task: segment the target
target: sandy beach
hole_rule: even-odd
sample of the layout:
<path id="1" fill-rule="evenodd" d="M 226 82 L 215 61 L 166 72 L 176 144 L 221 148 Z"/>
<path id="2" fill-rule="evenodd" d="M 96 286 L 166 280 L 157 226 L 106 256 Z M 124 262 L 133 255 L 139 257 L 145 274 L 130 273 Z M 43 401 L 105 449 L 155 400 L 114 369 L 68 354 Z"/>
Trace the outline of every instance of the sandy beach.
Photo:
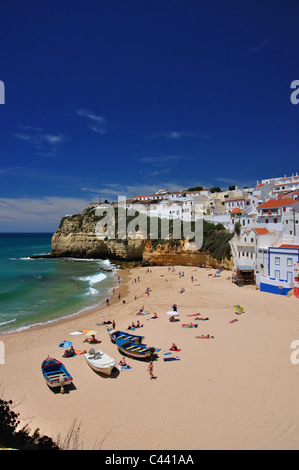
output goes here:
<path id="1" fill-rule="evenodd" d="M 265 449 L 299 449 L 299 365 L 291 363 L 291 343 L 299 338 L 299 301 L 294 296 L 286 297 L 261 292 L 253 286 L 239 288 L 228 279 L 231 273 L 226 270 L 217 278 L 213 269 L 177 266 L 172 270 L 164 266 L 148 268 L 142 267 L 116 273 L 122 276 L 122 283 L 112 296 L 110 304 L 67 319 L 15 333 L 0 336 L 5 345 L 5 364 L 0 365 L 0 389 L 2 398 L 13 400 L 13 410 L 20 413 L 21 425 L 27 424 L 32 431 L 39 427 L 41 433 L 62 441 L 73 426 L 79 430 L 79 447 L 83 449 L 126 450 Z M 139 320 L 144 327 L 134 331 L 145 336 L 145 343 L 160 350 L 154 365 L 154 379 L 150 379 L 147 362 L 126 357 L 127 362 L 132 368 L 107 377 L 95 373 L 86 363 L 83 355 L 62 359 L 63 350 L 57 345 L 64 340 L 72 341 L 75 349 L 83 350 L 90 345 L 84 343 L 85 335 L 70 335 L 71 332 L 85 329 L 96 330 L 101 341 L 98 347 L 119 361 L 122 357 L 101 322 L 116 320 L 116 329 L 125 330 L 133 322 Z M 73 376 L 73 386 L 66 394 L 54 393 L 48 388 L 41 373 L 41 363 L 48 355 L 62 361 Z M 175 302 L 179 313 L 178 321 L 171 323 L 167 314 Z M 238 315 L 233 307 L 238 304 L 244 306 L 244 312 Z M 174 341 L 180 352 L 167 354 Z M 198 328 L 183 328 L 182 324 L 198 323 Z M 135 315 L 142 306 L 149 315 Z M 170 356 L 178 356 L 179 360 L 163 361 Z M 204 320 L 195 320 L 194 313 Z M 151 318 L 156 311 L 158 318 Z M 200 337 L 210 335 L 210 339 Z"/>

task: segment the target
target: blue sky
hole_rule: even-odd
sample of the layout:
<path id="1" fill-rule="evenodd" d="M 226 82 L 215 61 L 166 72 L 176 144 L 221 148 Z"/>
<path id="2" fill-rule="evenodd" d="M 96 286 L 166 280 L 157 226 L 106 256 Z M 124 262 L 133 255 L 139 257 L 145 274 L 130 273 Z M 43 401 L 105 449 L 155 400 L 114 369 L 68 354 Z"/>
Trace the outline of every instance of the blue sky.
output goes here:
<path id="1" fill-rule="evenodd" d="M 187 188 L 194 185 L 227 187 L 232 184 L 251 186 L 259 179 L 298 172 L 298 153 L 299 107 L 290 102 L 291 82 L 299 78 L 299 4 L 296 0 L 266 1 L 134 0 L 42 0 L 1 0 L 0 5 L 0 79 L 5 83 L 5 104 L 0 106 L 0 231 L 55 231 L 62 216 L 81 211 L 88 202 L 105 198 L 116 200 L 118 195 L 146 194 L 162 188 L 171 190 Z"/>

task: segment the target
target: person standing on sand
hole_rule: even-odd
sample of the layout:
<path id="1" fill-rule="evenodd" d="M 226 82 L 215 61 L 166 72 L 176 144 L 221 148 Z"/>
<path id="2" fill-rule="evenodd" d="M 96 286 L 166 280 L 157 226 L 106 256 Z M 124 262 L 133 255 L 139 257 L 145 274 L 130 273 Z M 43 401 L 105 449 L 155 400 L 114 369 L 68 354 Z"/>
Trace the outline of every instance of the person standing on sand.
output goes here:
<path id="1" fill-rule="evenodd" d="M 151 379 L 155 378 L 154 377 L 153 372 L 153 363 L 154 362 L 150 361 L 147 371 L 149 372 L 150 378 Z"/>

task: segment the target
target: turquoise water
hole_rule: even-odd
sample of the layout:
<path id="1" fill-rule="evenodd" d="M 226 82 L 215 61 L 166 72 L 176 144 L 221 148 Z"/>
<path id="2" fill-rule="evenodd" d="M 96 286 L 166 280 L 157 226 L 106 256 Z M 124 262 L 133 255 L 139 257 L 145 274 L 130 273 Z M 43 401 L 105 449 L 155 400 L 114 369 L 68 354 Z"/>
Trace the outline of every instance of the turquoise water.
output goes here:
<path id="1" fill-rule="evenodd" d="M 8 332 L 23 329 L 34 325 L 47 323 L 82 311 L 100 304 L 109 296 L 110 291 L 117 283 L 114 275 L 115 267 L 107 260 L 44 259 L 30 259 L 31 255 L 51 253 L 51 240 L 52 234 L 0 234 L 0 333 Z"/>

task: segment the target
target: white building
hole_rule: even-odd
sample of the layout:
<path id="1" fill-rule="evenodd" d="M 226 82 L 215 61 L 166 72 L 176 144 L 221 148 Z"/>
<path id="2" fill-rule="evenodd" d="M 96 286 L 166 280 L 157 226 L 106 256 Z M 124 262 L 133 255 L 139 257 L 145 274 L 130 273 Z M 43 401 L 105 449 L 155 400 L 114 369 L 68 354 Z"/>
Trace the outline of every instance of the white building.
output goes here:
<path id="1" fill-rule="evenodd" d="M 260 290 L 264 292 L 268 292 L 282 295 L 286 295 L 290 290 L 294 288 L 295 268 L 299 260 L 299 245 L 291 244 L 283 244 L 276 247 L 269 247 L 268 252 L 269 261 L 268 264 L 268 275 L 260 278 Z"/>
<path id="2" fill-rule="evenodd" d="M 254 272 L 257 286 L 259 285 L 260 277 L 268 274 L 268 247 L 272 246 L 280 240 L 281 234 L 277 232 L 269 232 L 268 229 L 260 227 L 256 227 L 242 231 L 239 236 L 236 233 L 230 242 L 232 253 L 234 260 L 234 271 L 243 266 L 250 266 Z"/>

